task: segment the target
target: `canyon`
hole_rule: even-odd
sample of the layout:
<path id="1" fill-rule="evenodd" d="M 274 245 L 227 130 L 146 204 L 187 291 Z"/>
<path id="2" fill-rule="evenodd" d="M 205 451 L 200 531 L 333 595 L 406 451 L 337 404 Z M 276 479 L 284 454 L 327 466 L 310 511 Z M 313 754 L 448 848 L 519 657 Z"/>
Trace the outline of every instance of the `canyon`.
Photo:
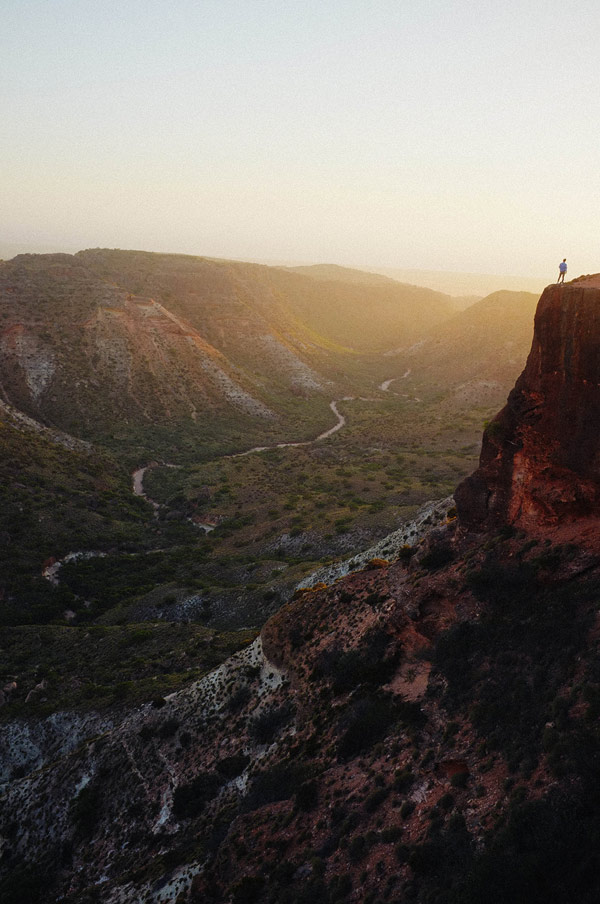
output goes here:
<path id="1" fill-rule="evenodd" d="M 537 308 L 531 352 L 504 409 L 486 425 L 478 468 L 457 486 L 455 509 L 449 500 L 340 571 L 317 575 L 277 609 L 252 642 L 197 681 L 126 710 L 119 721 L 54 758 L 23 761 L 4 786 L 0 814 L 2 889 L 10 901 L 211 902 L 215 904 L 412 901 L 445 904 L 598 900 L 600 695 L 597 642 L 600 608 L 598 406 L 599 288 L 589 279 L 545 289 Z"/>

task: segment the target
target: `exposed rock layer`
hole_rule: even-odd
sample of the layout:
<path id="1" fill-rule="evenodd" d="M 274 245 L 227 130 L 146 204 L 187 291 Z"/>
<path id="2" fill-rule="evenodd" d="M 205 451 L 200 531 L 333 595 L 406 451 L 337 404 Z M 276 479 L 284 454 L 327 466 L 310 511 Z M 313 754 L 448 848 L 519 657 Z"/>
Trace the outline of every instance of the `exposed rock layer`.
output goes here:
<path id="1" fill-rule="evenodd" d="M 456 498 L 460 521 L 465 528 L 478 530 L 504 523 L 536 530 L 598 516 L 600 497 L 600 288 L 583 282 L 545 288 L 537 309 L 533 342 L 525 369 L 511 392 L 506 406 L 492 421 L 485 431 L 479 468 L 457 488 Z"/>

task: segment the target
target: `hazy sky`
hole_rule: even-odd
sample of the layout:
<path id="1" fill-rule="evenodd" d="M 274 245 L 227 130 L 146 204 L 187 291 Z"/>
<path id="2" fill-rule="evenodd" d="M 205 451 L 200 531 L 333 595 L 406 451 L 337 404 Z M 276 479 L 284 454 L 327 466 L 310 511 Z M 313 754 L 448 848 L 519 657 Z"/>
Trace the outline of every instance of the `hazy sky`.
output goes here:
<path id="1" fill-rule="evenodd" d="M 600 270 L 600 56 L 598 52 L 600 9 L 596 0 L 502 0 L 240 0 L 0 0 L 1 241 L 71 248 L 98 246 L 178 251 L 224 257 L 544 275 L 553 276 L 560 258 L 568 257 L 571 275 Z"/>

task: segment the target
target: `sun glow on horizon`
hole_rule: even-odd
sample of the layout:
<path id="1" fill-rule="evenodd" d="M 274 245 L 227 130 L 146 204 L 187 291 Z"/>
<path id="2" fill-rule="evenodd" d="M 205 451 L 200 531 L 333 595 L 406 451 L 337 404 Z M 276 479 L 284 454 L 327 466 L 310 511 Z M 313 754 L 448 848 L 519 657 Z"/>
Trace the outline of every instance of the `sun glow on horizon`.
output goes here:
<path id="1" fill-rule="evenodd" d="M 600 10 L 581 0 L 565 8 L 554 0 L 498 8 L 474 7 L 468 0 L 369 4 L 361 0 L 283 6 L 273 0 L 166 4 L 165 0 L 95 3 L 88 0 L 31 1 L 3 11 L 5 33 L 3 119 L 8 125 L 3 153 L 2 245 L 74 249 L 103 246 L 181 252 L 236 259 L 330 261 L 343 265 L 552 277 L 558 260 L 568 256 L 575 272 L 594 271 L 600 178 L 595 159 L 598 61 L 592 45 Z"/>

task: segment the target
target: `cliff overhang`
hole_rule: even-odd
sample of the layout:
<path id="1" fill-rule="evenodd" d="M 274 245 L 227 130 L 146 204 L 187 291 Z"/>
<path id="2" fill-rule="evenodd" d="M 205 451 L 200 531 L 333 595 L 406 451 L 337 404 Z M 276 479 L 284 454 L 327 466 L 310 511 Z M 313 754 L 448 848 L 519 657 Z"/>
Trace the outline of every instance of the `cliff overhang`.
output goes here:
<path id="1" fill-rule="evenodd" d="M 488 530 L 507 524 L 536 533 L 560 528 L 575 536 L 576 528 L 595 536 L 593 527 L 600 518 L 600 279 L 600 275 L 565 284 L 546 287 L 536 310 L 532 347 L 524 370 L 510 394 L 506 405 L 485 429 L 479 468 L 459 485 L 455 495 L 460 525 L 468 531 Z"/>

